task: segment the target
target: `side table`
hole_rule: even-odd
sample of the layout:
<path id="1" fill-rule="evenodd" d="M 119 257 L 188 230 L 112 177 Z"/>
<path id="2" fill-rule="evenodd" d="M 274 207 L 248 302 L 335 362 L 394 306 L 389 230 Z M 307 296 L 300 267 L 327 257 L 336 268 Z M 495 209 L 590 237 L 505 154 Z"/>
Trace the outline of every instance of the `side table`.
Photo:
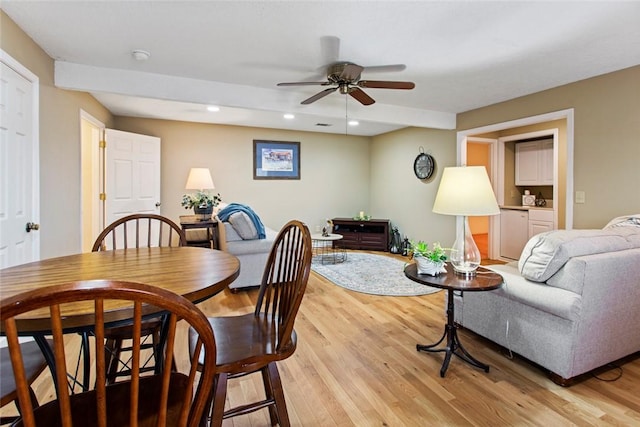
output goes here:
<path id="1" fill-rule="evenodd" d="M 335 245 L 336 241 L 340 240 L 344 237 L 339 234 L 332 234 L 332 233 L 325 236 L 318 234 L 311 234 L 313 256 L 319 258 L 322 264 L 329 263 L 341 263 L 345 261 L 347 257 L 346 250 Z"/>
<path id="2" fill-rule="evenodd" d="M 202 247 L 212 249 L 216 249 L 216 237 L 217 221 L 211 218 L 203 220 L 200 215 L 187 215 L 183 216 L 180 216 L 180 226 L 186 235 L 187 230 L 200 229 L 206 229 L 206 239 L 202 240 L 187 240 L 187 246 Z"/>
<path id="3" fill-rule="evenodd" d="M 447 290 L 447 321 L 442 337 L 436 343 L 427 345 L 417 344 L 416 349 L 420 351 L 433 352 L 445 352 L 445 357 L 440 372 L 440 376 L 444 377 L 453 353 L 464 361 L 489 373 L 489 366 L 479 361 L 469 354 L 467 350 L 463 347 L 457 334 L 457 327 L 454 321 L 454 291 L 465 292 L 476 292 L 493 290 L 502 286 L 504 282 L 502 276 L 483 267 L 478 268 L 477 275 L 468 277 L 456 275 L 450 263 L 446 264 L 447 273 L 443 273 L 437 276 L 426 275 L 417 273 L 417 266 L 414 262 L 404 269 L 406 277 L 414 281 L 426 285 Z M 446 345 L 441 348 L 436 348 L 446 339 Z"/>

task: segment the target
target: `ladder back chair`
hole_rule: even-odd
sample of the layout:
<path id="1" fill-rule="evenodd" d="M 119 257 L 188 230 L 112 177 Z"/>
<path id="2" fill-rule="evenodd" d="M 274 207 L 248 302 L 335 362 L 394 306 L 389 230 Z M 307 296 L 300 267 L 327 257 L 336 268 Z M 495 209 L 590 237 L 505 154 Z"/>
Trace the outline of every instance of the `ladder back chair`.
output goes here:
<path id="1" fill-rule="evenodd" d="M 228 317 L 214 317 L 208 318 L 218 342 L 217 366 L 215 375 L 217 387 L 211 414 L 211 425 L 221 425 L 223 419 L 245 414 L 268 407 L 272 425 L 278 424 L 282 427 L 286 427 L 290 425 L 281 381 L 276 362 L 290 357 L 296 349 L 297 339 L 294 324 L 307 284 L 311 267 L 312 251 L 312 244 L 309 230 L 305 224 L 293 219 L 281 229 L 272 247 L 264 272 L 254 312 L 245 315 Z M 227 380 L 258 372 L 262 374 L 265 391 L 265 398 L 257 402 L 249 403 L 225 410 Z M 195 330 L 190 330 L 190 351 L 197 341 L 198 335 Z"/>
<path id="2" fill-rule="evenodd" d="M 96 239 L 92 251 L 97 251 L 111 249 L 123 249 L 147 247 L 161 247 L 186 246 L 187 241 L 183 230 L 175 223 L 169 219 L 160 215 L 150 214 L 133 214 L 119 219 L 107 226 Z M 131 352 L 131 347 L 123 347 L 124 341 L 132 339 L 131 330 L 127 325 L 114 328 L 108 328 L 105 332 L 106 340 L 105 349 L 108 358 L 107 367 L 107 384 L 115 382 L 118 377 L 125 377 L 129 375 L 129 370 L 130 359 L 122 359 L 122 353 Z M 143 349 L 152 349 L 151 355 L 147 357 L 142 367 L 142 372 L 156 371 L 156 348 L 158 344 L 161 325 L 161 319 L 152 319 L 144 322 L 142 331 Z M 83 352 L 87 342 L 86 335 L 83 341 Z M 152 358 L 154 363 L 150 364 Z"/>
<path id="3" fill-rule="evenodd" d="M 9 297 L 0 302 L 0 317 L 2 329 L 7 338 L 10 357 L 16 382 L 17 394 L 22 417 L 15 425 L 32 427 L 61 426 L 186 426 L 193 427 L 204 425 L 214 383 L 216 346 L 213 332 L 205 315 L 189 300 L 166 290 L 145 284 L 117 281 L 97 280 L 69 283 L 45 287 Z M 167 314 L 166 360 L 161 374 L 140 376 L 140 341 L 134 341 L 131 378 L 110 385 L 106 385 L 106 360 L 103 348 L 106 324 L 124 319 L 130 322 L 134 337 L 140 337 L 144 316 L 160 312 Z M 24 360 L 18 340 L 21 324 L 21 316 L 28 312 L 42 319 L 50 318 L 47 328 L 51 331 L 55 364 L 51 370 L 56 376 L 56 398 L 34 409 L 31 401 Z M 94 329 L 96 350 L 95 365 L 95 389 L 75 394 L 67 382 L 65 347 L 65 336 L 69 340 L 72 335 L 64 335 L 68 327 L 88 327 Z M 176 336 L 177 320 L 185 320 L 198 334 L 192 361 L 185 374 L 171 370 Z M 73 325 L 65 324 L 65 316 L 71 310 L 85 310 L 84 323 L 75 320 Z M 203 372 L 194 392 L 198 369 Z"/>

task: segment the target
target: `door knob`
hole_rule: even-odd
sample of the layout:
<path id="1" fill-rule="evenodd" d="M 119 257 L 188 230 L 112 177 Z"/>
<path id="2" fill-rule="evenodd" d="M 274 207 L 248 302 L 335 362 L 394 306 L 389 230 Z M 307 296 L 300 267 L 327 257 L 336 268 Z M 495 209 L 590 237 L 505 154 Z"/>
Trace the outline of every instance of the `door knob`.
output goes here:
<path id="1" fill-rule="evenodd" d="M 26 232 L 30 232 L 32 230 L 39 230 L 40 226 L 39 224 L 31 222 L 28 222 L 26 225 L 25 230 L 26 228 Z"/>
<path id="2" fill-rule="evenodd" d="M 160 207 L 161 206 L 161 202 L 157 202 L 155 205 L 156 207 Z"/>

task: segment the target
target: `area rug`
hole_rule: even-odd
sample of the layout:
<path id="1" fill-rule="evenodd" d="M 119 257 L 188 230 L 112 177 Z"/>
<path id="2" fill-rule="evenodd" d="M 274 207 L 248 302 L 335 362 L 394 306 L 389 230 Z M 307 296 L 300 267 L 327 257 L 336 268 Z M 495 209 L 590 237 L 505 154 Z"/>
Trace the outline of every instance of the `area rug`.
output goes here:
<path id="1" fill-rule="evenodd" d="M 372 254 L 348 252 L 346 262 L 335 264 L 322 264 L 314 260 L 311 269 L 337 285 L 349 290 L 376 295 L 399 296 L 411 296 L 424 295 L 440 291 L 440 289 L 422 285 L 407 278 L 404 274 L 405 262 L 386 256 Z"/>

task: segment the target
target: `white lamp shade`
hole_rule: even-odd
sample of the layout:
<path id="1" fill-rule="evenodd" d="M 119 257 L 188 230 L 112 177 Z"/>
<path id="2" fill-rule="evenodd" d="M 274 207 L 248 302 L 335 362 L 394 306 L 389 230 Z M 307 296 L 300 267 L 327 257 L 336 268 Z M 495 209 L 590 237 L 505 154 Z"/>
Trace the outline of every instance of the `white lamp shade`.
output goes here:
<path id="1" fill-rule="evenodd" d="M 215 187 L 211 175 L 209 168 L 191 168 L 188 177 L 185 189 L 189 190 L 190 189 L 200 190 L 209 189 L 214 189 Z"/>
<path id="2" fill-rule="evenodd" d="M 459 167 L 445 167 L 434 203 L 433 212 L 447 215 L 476 216 L 495 215 L 500 213 L 498 205 L 486 171 L 485 166 L 463 166 Z"/>

